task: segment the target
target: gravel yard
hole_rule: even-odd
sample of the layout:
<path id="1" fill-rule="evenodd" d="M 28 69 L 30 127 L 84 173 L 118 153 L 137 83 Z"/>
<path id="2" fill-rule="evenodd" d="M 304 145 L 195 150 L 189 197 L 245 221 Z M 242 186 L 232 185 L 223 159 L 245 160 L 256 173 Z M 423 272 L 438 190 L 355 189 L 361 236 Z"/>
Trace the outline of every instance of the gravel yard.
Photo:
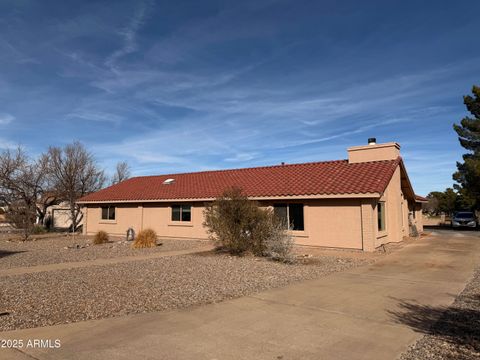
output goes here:
<path id="1" fill-rule="evenodd" d="M 445 309 L 432 308 L 410 305 L 410 308 L 403 321 L 416 330 L 427 334 L 414 344 L 402 355 L 401 360 L 432 359 L 430 360 L 450 359 L 465 360 L 470 359 L 480 359 L 480 268 L 477 268 L 473 278 L 467 285 L 464 290 L 450 307 Z"/>
<path id="2" fill-rule="evenodd" d="M 158 242 L 163 244 L 155 248 L 139 249 L 134 249 L 130 248 L 131 242 L 119 241 L 119 239 L 106 244 L 98 245 L 92 245 L 92 237 L 82 236 L 73 237 L 69 235 L 59 235 L 55 234 L 50 236 L 38 236 L 38 240 L 30 240 L 25 242 L 16 240 L 11 241 L 4 237 L 0 239 L 0 269 L 5 269 L 19 267 L 24 267 L 49 264 L 89 260 L 127 256 L 143 255 L 155 252 L 160 252 L 193 248 L 200 247 L 208 243 L 204 241 L 163 239 Z"/>
<path id="3" fill-rule="evenodd" d="M 208 253 L 204 254 L 178 256 L 149 260 L 133 261 L 105 266 L 91 266 L 82 268 L 0 277 L 0 312 L 9 311 L 9 315 L 0 316 L 0 331 L 43 326 L 131 314 L 164 310 L 214 302 L 255 293 L 267 289 L 283 286 L 296 281 L 316 278 L 336 271 L 340 271 L 371 262 L 371 260 L 352 257 L 320 256 L 308 264 L 288 265 L 251 257 L 233 257 L 226 255 Z"/>

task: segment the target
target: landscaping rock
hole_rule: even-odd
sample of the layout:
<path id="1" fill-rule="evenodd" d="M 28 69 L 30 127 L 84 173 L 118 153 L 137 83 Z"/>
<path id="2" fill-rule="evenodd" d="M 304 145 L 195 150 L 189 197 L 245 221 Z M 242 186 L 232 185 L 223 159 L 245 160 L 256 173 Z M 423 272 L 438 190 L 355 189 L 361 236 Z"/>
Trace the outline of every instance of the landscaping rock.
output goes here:
<path id="1" fill-rule="evenodd" d="M 296 264 L 290 265 L 253 257 L 234 257 L 222 254 L 205 254 L 166 257 L 157 259 L 134 261 L 102 266 L 90 266 L 82 268 L 0 277 L 0 296 L 2 307 L 15 310 L 9 315 L 0 318 L 0 331 L 44 326 L 133 314 L 179 308 L 217 302 L 224 300 L 248 295 L 272 288 L 284 286 L 294 282 L 312 279 L 367 263 L 366 259 L 350 259 L 344 263 L 339 263 L 335 256 L 324 256 L 312 265 Z"/>
<path id="2" fill-rule="evenodd" d="M 0 239 L 0 250 L 4 252 L 8 252 L 8 256 L 0 256 L 0 269 L 41 265 L 68 262 L 74 262 L 104 258 L 112 258 L 126 256 L 134 256 L 156 252 L 183 250 L 204 246 L 207 242 L 206 241 L 162 239 L 162 246 L 158 246 L 154 248 L 140 249 L 133 249 L 130 247 L 131 243 L 123 240 L 92 246 L 90 237 L 77 235 L 74 240 L 71 236 L 58 235 L 54 234 L 49 237 L 44 237 L 35 242 L 29 241 L 11 241 L 8 239 Z"/>

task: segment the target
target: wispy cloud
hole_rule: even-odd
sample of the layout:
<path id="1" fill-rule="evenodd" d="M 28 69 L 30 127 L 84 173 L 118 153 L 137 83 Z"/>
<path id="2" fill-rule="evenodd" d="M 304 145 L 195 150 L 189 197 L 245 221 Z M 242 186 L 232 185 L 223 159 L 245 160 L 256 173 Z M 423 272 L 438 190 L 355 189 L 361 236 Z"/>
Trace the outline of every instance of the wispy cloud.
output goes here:
<path id="1" fill-rule="evenodd" d="M 0 58 L 11 58 L 15 62 L 19 64 L 40 64 L 40 61 L 28 55 L 10 42 L 4 39 L 0 38 L 0 52 L 2 55 Z"/>
<path id="2" fill-rule="evenodd" d="M 0 149 L 4 149 L 2 150 L 8 149 L 12 149 L 18 147 L 18 144 L 15 143 L 7 139 L 3 138 L 0 137 Z"/>
<path id="3" fill-rule="evenodd" d="M 13 115 L 4 113 L 0 113 L 0 125 L 5 125 L 10 123 L 16 118 Z"/>
<path id="4" fill-rule="evenodd" d="M 248 153 L 238 153 L 233 156 L 234 157 L 229 157 L 225 158 L 225 161 L 230 162 L 243 162 L 252 160 L 258 157 L 259 153 L 254 153 L 256 152 L 250 153 L 246 152 Z"/>
<path id="5" fill-rule="evenodd" d="M 75 118 L 89 121 L 104 122 L 118 124 L 122 122 L 123 118 L 122 116 L 104 112 L 98 112 L 83 110 L 78 110 L 80 111 L 75 111 L 67 115 L 66 118 L 71 118 L 75 119 Z"/>
<path id="6" fill-rule="evenodd" d="M 137 50 L 136 36 L 139 29 L 144 22 L 148 12 L 153 5 L 153 1 L 142 1 L 132 17 L 130 22 L 127 27 L 120 31 L 119 33 L 123 38 L 123 46 L 112 54 L 106 59 L 105 64 L 106 65 L 113 70 L 116 70 L 116 62 L 124 56 L 134 52 Z"/>

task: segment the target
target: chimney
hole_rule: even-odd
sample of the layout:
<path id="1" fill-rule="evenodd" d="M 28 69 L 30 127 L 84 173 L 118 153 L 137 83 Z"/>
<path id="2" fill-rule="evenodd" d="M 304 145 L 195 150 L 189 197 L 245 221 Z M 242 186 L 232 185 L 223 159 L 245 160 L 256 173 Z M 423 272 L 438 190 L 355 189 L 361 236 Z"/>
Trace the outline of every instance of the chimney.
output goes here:
<path id="1" fill-rule="evenodd" d="M 398 143 L 394 142 L 379 144 L 377 144 L 375 138 L 368 138 L 368 145 L 361 146 L 357 146 L 348 148 L 348 159 L 349 163 L 359 163 L 375 161 L 389 160 L 393 160 L 397 159 L 400 155 L 400 146 Z"/>

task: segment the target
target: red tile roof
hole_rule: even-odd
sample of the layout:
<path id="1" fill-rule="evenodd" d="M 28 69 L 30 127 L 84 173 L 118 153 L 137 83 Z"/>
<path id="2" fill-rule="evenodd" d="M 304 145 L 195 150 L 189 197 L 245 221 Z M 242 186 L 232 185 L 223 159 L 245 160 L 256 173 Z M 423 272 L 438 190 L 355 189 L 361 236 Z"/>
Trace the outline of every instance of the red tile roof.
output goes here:
<path id="1" fill-rule="evenodd" d="M 428 199 L 424 197 L 419 195 L 415 195 L 415 198 L 416 202 L 428 202 Z"/>
<path id="2" fill-rule="evenodd" d="M 138 177 L 132 178 L 118 184 L 80 198 L 79 202 L 138 201 L 189 199 L 212 199 L 218 197 L 224 190 L 233 186 L 240 187 L 247 196 L 255 198 L 260 197 L 279 197 L 298 196 L 383 193 L 397 167 L 401 161 L 400 157 L 395 160 L 370 162 L 349 164 L 347 160 L 294 164 L 238 169 Z M 174 179 L 175 183 L 168 185 L 162 184 L 167 179 Z"/>

